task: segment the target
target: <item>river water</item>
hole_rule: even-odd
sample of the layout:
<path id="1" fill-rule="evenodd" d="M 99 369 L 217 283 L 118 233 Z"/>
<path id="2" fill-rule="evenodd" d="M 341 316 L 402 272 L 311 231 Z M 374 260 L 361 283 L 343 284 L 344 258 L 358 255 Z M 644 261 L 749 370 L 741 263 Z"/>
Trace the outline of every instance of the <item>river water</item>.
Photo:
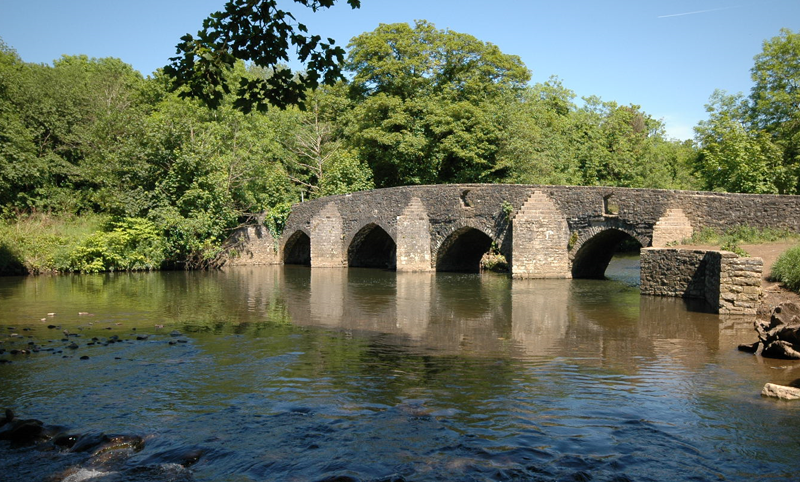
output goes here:
<path id="1" fill-rule="evenodd" d="M 736 344 L 755 341 L 751 318 L 722 318 L 675 299 L 639 297 L 636 265 L 624 260 L 607 273 L 616 280 L 514 280 L 496 275 L 398 273 L 367 269 L 311 269 L 303 267 L 253 267 L 211 272 L 169 272 L 0 279 L 0 360 L 0 404 L 23 418 L 41 419 L 51 434 L 59 433 L 79 442 L 71 448 L 48 441 L 31 446 L 0 441 L 0 481 L 316 481 L 543 480 L 598 481 L 799 480 L 800 459 L 800 405 L 760 397 L 765 382 L 785 383 L 800 377 L 800 363 L 766 360 L 737 351 Z M 139 442 L 98 445 L 104 434 Z"/>

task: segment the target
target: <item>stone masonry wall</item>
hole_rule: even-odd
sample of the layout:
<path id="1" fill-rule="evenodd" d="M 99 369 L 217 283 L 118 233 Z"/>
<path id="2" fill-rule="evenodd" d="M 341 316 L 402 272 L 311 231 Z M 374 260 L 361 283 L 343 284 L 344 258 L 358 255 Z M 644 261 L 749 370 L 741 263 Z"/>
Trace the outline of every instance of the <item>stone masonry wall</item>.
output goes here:
<path id="1" fill-rule="evenodd" d="M 343 248 L 342 218 L 335 204 L 329 201 L 311 220 L 310 226 L 311 240 L 311 267 L 347 267 L 344 246 Z"/>
<path id="2" fill-rule="evenodd" d="M 692 236 L 693 232 L 693 228 L 691 222 L 685 214 L 683 210 L 678 207 L 673 209 L 668 209 L 664 216 L 656 223 L 653 229 L 652 242 L 652 246 L 657 247 L 664 247 L 673 242 L 679 242 Z"/>
<path id="3" fill-rule="evenodd" d="M 419 198 L 415 196 L 397 219 L 396 254 L 396 267 L 397 271 L 419 272 L 432 271 L 430 245 L 430 224 L 425 207 Z"/>
<path id="4" fill-rule="evenodd" d="M 707 252 L 703 250 L 647 248 L 641 250 L 640 289 L 642 294 L 661 296 L 704 299 L 707 290 L 706 279 Z"/>
<path id="5" fill-rule="evenodd" d="M 265 227 L 260 226 L 248 226 L 237 229 L 231 237 L 228 243 L 227 248 L 228 257 L 226 264 L 231 266 L 242 265 L 259 265 L 280 264 L 277 252 L 277 244 L 273 237 Z"/>
<path id="6" fill-rule="evenodd" d="M 721 314 L 756 314 L 761 297 L 761 278 L 764 261 L 760 258 L 742 258 L 731 252 L 681 249 L 655 248 L 646 248 L 641 251 L 641 294 L 649 295 L 703 299 L 716 311 Z"/>
<path id="7" fill-rule="evenodd" d="M 720 279 L 720 292 L 718 300 L 720 313 L 733 314 L 756 314 L 762 296 L 761 281 L 763 269 L 763 260 L 759 258 L 742 258 L 722 253 Z"/>
<path id="8" fill-rule="evenodd" d="M 556 207 L 552 200 L 540 191 L 535 191 L 513 218 L 513 253 L 512 276 L 516 278 L 571 278 L 568 252 L 569 230 L 565 217 Z"/>

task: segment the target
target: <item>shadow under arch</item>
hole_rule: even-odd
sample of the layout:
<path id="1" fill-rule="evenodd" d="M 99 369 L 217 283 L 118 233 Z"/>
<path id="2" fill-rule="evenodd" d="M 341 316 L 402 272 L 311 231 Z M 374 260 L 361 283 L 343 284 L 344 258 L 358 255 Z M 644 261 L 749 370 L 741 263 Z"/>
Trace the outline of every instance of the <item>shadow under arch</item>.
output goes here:
<path id="1" fill-rule="evenodd" d="M 492 238 L 481 230 L 471 227 L 462 227 L 449 235 L 442 243 L 438 250 L 436 260 L 436 271 L 480 273 L 480 262 L 483 255 L 490 250 L 493 242 Z"/>
<path id="2" fill-rule="evenodd" d="M 604 279 L 606 270 L 612 258 L 623 243 L 642 247 L 642 241 L 628 232 L 615 228 L 608 228 L 597 233 L 585 241 L 578 247 L 572 260 L 572 278 L 577 279 Z"/>
<path id="3" fill-rule="evenodd" d="M 303 230 L 298 230 L 289 237 L 284 246 L 283 253 L 283 260 L 284 264 L 300 265 L 311 266 L 311 247 L 310 237 Z"/>
<path id="4" fill-rule="evenodd" d="M 355 267 L 378 268 L 392 270 L 396 269 L 396 244 L 393 238 L 381 227 L 374 223 L 370 223 L 358 230 L 348 248 L 348 267 Z"/>

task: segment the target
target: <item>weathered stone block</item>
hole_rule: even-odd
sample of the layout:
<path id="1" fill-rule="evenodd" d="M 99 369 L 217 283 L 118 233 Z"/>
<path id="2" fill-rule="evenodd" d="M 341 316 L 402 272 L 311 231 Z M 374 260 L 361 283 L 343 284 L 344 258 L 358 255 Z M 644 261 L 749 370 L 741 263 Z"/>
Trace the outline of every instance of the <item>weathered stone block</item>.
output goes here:
<path id="1" fill-rule="evenodd" d="M 761 394 L 763 396 L 776 398 L 784 400 L 795 400 L 800 399 L 800 388 L 767 383 L 762 390 Z"/>

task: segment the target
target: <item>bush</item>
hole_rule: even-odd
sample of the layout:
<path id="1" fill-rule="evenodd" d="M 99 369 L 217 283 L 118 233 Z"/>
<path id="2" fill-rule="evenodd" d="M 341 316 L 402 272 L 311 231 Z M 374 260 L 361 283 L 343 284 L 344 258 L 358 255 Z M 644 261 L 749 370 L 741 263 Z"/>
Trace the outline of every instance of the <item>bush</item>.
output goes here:
<path id="1" fill-rule="evenodd" d="M 491 249 L 483 255 L 480 261 L 480 271 L 488 271 L 502 273 L 509 272 L 509 267 L 506 258 L 500 253 L 498 248 L 493 243 Z"/>
<path id="2" fill-rule="evenodd" d="M 782 283 L 788 288 L 796 292 L 800 292 L 800 245 L 789 249 L 780 255 L 774 264 L 771 271 L 771 278 Z"/>
<path id="3" fill-rule="evenodd" d="M 145 219 L 139 218 L 125 218 L 121 220 L 108 222 L 103 231 L 92 234 L 71 251 L 69 258 L 69 270 L 90 273 L 105 271 L 135 271 L 159 269 L 166 258 L 165 249 L 161 234 L 153 223 Z"/>

